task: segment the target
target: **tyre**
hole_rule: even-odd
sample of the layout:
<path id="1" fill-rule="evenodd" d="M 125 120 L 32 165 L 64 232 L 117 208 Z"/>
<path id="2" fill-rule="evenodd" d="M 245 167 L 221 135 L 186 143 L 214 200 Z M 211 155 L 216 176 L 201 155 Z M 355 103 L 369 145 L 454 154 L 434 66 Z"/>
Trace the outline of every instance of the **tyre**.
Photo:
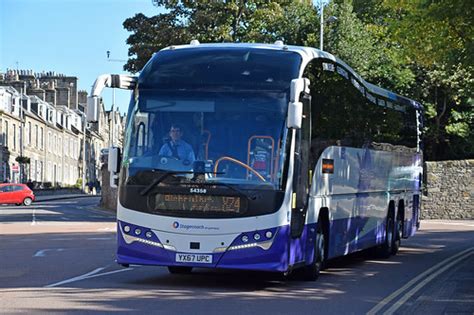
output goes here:
<path id="1" fill-rule="evenodd" d="M 168 269 L 171 274 L 190 274 L 192 270 L 192 267 L 178 266 L 168 266 Z"/>
<path id="2" fill-rule="evenodd" d="M 324 231 L 320 220 L 318 220 L 317 231 L 316 229 L 315 245 L 314 258 L 313 263 L 309 265 L 302 268 L 302 276 L 304 280 L 309 281 L 315 281 L 318 279 L 320 272 L 324 267 L 325 259 L 326 245 L 326 241 Z"/>
<path id="3" fill-rule="evenodd" d="M 27 197 L 23 200 L 23 204 L 26 206 L 30 206 L 32 203 L 32 199 L 28 197 Z"/>
<path id="4" fill-rule="evenodd" d="M 403 229 L 403 223 L 400 216 L 401 215 L 397 215 L 397 218 L 394 225 L 394 233 L 393 237 L 391 254 L 396 255 L 397 254 L 401 244 L 402 233 Z"/>
<path id="5" fill-rule="evenodd" d="M 377 256 L 378 256 L 385 259 L 390 257 L 392 253 L 395 235 L 395 226 L 393 216 L 393 211 L 390 211 L 387 217 L 386 224 L 385 239 L 384 243 L 377 248 Z"/>

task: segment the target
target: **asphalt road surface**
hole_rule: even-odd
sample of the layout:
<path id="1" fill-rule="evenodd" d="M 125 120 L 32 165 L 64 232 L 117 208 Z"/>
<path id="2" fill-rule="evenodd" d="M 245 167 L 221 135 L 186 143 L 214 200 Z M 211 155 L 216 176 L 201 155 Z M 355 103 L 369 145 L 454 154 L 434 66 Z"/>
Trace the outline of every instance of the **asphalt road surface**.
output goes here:
<path id="1" fill-rule="evenodd" d="M 165 267 L 146 267 L 132 266 L 126 269 L 115 264 L 115 219 L 113 213 L 97 208 L 98 198 L 80 198 L 36 203 L 30 207 L 0 206 L 0 314 L 27 313 L 110 313 L 203 314 L 390 314 L 474 314 L 474 221 L 422 221 L 421 229 L 416 236 L 404 241 L 398 255 L 386 260 L 374 259 L 367 251 L 333 261 L 316 282 L 309 282 L 287 279 L 272 274 L 236 271 L 221 271 L 198 269 L 189 275 L 170 275 Z"/>

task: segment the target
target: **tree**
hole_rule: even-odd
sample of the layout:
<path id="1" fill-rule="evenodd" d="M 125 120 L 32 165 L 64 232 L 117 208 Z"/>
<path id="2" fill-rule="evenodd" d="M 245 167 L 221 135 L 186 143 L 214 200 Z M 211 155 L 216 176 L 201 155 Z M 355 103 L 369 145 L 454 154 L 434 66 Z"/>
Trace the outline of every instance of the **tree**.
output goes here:
<path id="1" fill-rule="evenodd" d="M 359 73 L 365 79 L 370 82 L 395 91 L 401 94 L 405 92 L 414 80 L 414 75 L 406 65 L 404 65 L 399 53 L 392 43 L 382 34 L 386 31 L 383 26 L 368 24 L 359 19 L 351 1 L 343 0 L 336 0 L 331 3 L 326 11 L 328 16 L 333 15 L 338 18 L 337 22 L 333 25 L 330 24 L 325 35 L 325 40 L 328 51 L 336 55 L 347 63 Z"/>
<path id="2" fill-rule="evenodd" d="M 284 39 L 287 43 L 298 44 L 303 44 L 310 41 L 306 36 L 311 33 L 311 28 L 315 26 L 316 13 L 310 1 L 293 1 L 289 0 L 267 1 L 263 0 L 225 1 L 173 1 L 153 0 L 155 5 L 164 8 L 167 12 L 151 17 L 147 17 L 142 14 L 138 14 L 124 21 L 124 28 L 133 33 L 127 40 L 129 46 L 129 60 L 124 68 L 129 71 L 134 72 L 141 70 L 153 53 L 167 46 L 189 43 L 193 38 L 203 42 L 271 42 L 277 39 Z"/>
<path id="3" fill-rule="evenodd" d="M 472 39 L 474 37 L 473 12 L 472 2 L 468 0 L 436 0 L 432 1 L 416 0 L 402 2 L 393 0 L 378 0 L 377 4 L 387 12 L 382 22 L 387 25 L 388 35 L 402 47 L 403 53 L 408 64 L 416 75 L 416 83 L 411 86 L 411 93 L 425 105 L 427 121 L 427 151 L 429 159 L 450 159 L 474 157 L 473 125 L 474 119 L 473 95 L 474 83 L 472 74 L 474 69 L 473 64 L 474 53 Z"/>

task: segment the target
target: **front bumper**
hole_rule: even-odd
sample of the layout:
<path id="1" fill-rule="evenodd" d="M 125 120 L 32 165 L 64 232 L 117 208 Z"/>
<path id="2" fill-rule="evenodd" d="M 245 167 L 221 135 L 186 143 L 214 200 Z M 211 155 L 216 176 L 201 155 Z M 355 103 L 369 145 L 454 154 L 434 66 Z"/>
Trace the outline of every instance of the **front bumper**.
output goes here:
<path id="1" fill-rule="evenodd" d="M 178 250 L 172 245 L 161 241 L 154 231 L 147 228 L 119 221 L 117 237 L 118 237 L 117 263 L 124 264 L 171 266 L 186 266 L 195 267 L 252 270 L 283 272 L 288 269 L 288 226 L 283 226 L 257 231 L 248 231 L 235 236 L 229 246 L 216 247 L 213 251 Z M 212 255 L 212 263 L 176 262 L 176 253 Z M 186 238 L 192 239 L 192 235 L 184 235 L 180 236 L 187 242 Z M 254 238 L 256 234 L 260 236 L 259 240 Z M 245 243 L 244 238 L 248 239 Z"/>

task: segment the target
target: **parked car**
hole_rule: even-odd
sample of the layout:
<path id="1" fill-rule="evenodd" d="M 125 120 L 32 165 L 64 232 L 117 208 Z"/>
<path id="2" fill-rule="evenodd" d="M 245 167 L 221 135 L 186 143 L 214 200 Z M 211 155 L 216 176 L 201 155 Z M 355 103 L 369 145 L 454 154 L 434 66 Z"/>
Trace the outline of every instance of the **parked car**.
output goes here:
<path id="1" fill-rule="evenodd" d="M 0 184 L 0 204 L 14 204 L 19 205 L 24 204 L 25 206 L 29 206 L 35 200 L 35 196 L 33 192 L 27 185 L 23 184 L 14 184 L 7 183 L 3 184 Z"/>

